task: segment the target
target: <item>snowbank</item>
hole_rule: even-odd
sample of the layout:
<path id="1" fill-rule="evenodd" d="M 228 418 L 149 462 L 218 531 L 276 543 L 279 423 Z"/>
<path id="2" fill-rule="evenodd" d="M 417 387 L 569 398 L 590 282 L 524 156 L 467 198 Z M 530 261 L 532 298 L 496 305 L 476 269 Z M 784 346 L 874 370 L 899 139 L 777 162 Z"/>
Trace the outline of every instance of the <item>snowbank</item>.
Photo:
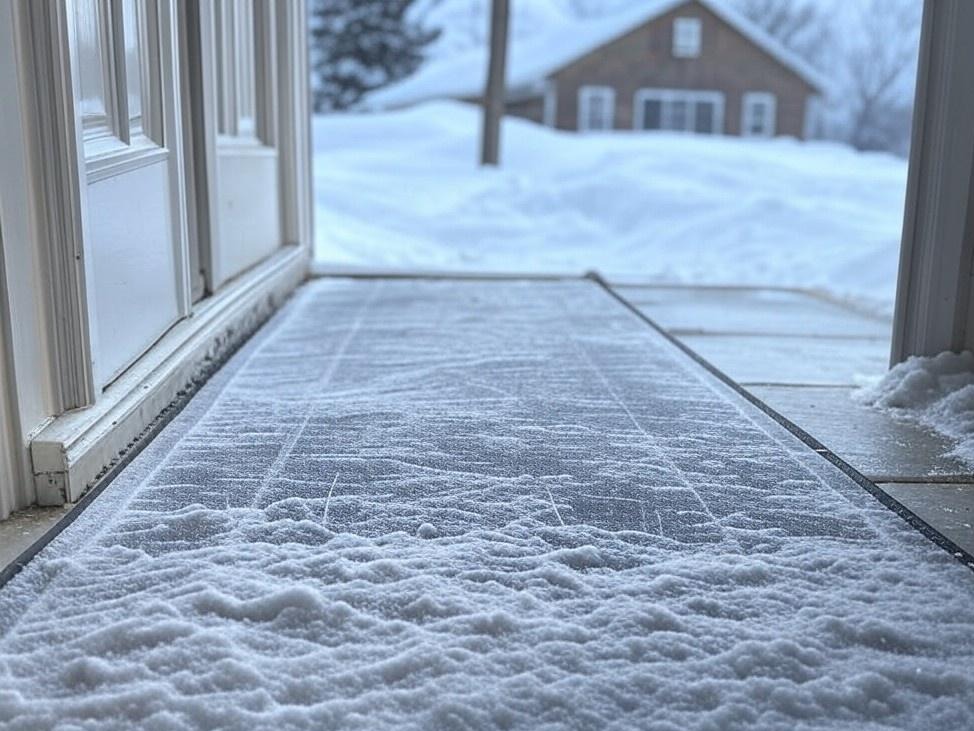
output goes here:
<path id="1" fill-rule="evenodd" d="M 946 352 L 931 358 L 914 357 L 892 369 L 879 383 L 858 393 L 857 397 L 865 404 L 888 410 L 898 415 L 915 420 L 958 442 L 950 454 L 974 466 L 974 354 L 967 352 L 960 354 Z"/>
<path id="2" fill-rule="evenodd" d="M 892 309 L 906 177 L 906 163 L 891 156 L 859 153 L 835 144 L 697 137 L 670 133 L 581 135 L 562 133 L 519 120 L 505 122 L 502 169 L 485 171 L 476 165 L 480 121 L 476 109 L 457 103 L 436 102 L 393 113 L 320 117 L 314 120 L 318 259 L 332 264 L 484 270 L 578 272 L 596 268 L 611 276 L 673 282 L 810 286 Z"/>

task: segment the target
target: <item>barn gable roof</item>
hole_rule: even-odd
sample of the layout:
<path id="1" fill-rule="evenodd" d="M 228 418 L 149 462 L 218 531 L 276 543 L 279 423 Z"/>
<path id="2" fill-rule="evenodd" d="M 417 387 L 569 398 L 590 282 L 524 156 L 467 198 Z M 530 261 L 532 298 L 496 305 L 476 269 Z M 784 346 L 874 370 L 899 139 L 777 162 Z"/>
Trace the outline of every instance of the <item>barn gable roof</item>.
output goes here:
<path id="1" fill-rule="evenodd" d="M 651 0 L 640 4 L 638 9 L 615 14 L 605 19 L 579 21 L 510 45 L 508 64 L 508 88 L 512 93 L 533 94 L 542 90 L 544 80 L 576 60 L 612 42 L 691 0 Z M 487 61 L 487 49 L 477 48 L 463 54 L 424 65 L 417 73 L 401 82 L 376 92 L 368 98 L 368 107 L 379 108 L 402 106 L 435 98 L 466 98 L 479 96 L 482 92 Z M 753 43 L 818 91 L 823 91 L 826 85 L 820 74 L 810 65 L 723 0 L 696 0 Z"/>

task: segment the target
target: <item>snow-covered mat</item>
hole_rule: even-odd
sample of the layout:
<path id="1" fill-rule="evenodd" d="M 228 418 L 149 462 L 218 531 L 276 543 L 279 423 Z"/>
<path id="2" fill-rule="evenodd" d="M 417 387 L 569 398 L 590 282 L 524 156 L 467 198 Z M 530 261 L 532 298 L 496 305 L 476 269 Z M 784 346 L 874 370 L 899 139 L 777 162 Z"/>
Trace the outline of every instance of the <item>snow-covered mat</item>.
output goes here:
<path id="1" fill-rule="evenodd" d="M 0 727 L 7 729 L 759 729 L 974 728 L 974 575 L 590 282 L 327 281 L 311 283 L 207 384 L 192 402 L 77 520 L 0 592 Z"/>

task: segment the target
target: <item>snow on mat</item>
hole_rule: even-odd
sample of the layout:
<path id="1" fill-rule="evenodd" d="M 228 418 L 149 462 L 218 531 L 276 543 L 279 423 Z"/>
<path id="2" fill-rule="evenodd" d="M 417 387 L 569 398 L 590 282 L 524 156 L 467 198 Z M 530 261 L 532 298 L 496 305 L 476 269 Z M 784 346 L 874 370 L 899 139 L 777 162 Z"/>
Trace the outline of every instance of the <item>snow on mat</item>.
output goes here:
<path id="1" fill-rule="evenodd" d="M 592 283 L 322 281 L 306 286 L 289 306 L 222 370 L 92 506 L 0 593 L 0 724 L 4 729 L 93 728 L 613 729 L 974 728 L 974 577 L 823 460 L 711 377 Z"/>

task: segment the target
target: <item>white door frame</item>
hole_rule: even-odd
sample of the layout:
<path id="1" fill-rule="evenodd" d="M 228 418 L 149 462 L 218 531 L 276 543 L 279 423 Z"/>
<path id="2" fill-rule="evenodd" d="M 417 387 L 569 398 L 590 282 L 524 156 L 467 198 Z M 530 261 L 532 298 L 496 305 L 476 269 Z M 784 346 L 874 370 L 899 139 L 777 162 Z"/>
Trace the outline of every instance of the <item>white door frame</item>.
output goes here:
<path id="1" fill-rule="evenodd" d="M 13 374 L 14 363 L 11 345 L 12 339 L 10 328 L 11 323 L 3 245 L 3 231 L 0 227 L 0 520 L 14 510 L 28 503 L 31 497 L 29 493 L 32 480 L 26 478 L 28 473 L 24 463 L 26 455 L 25 445 L 19 426 L 19 401 Z"/>
<path id="2" fill-rule="evenodd" d="M 34 501 L 33 477 L 28 446 L 32 432 L 42 426 L 51 415 L 61 409 L 60 385 L 53 348 L 55 343 L 54 319 L 51 314 L 50 275 L 47 257 L 49 236 L 46 232 L 48 217 L 39 177 L 35 172 L 40 155 L 37 145 L 41 126 L 34 121 L 37 91 L 33 61 L 24 49 L 30 47 L 25 3 L 8 0 L 0 0 L 0 97 L 5 101 L 0 107 L 0 342 L 2 357 L 0 393 L 0 451 L 0 519 Z"/>
<path id="3" fill-rule="evenodd" d="M 87 220 L 82 138 L 75 101 L 77 60 L 71 53 L 72 19 L 67 2 L 0 0 L 0 89 L 5 103 L 0 109 L 0 286 L 0 417 L 0 516 L 34 502 L 56 505 L 78 497 L 129 450 L 131 444 L 150 433 L 159 416 L 209 368 L 258 326 L 307 275 L 311 253 L 310 118 L 307 113 L 306 7 L 303 2 L 276 2 L 285 43 L 279 43 L 282 149 L 283 240 L 290 243 L 246 275 L 192 308 L 193 316 L 180 321 L 116 381 L 101 392 L 97 387 L 91 351 L 98 338 L 91 324 L 90 261 L 85 247 Z M 178 0 L 144 0 L 169 9 L 168 23 L 189 3 Z M 196 161 L 190 134 L 182 136 L 181 154 L 189 164 Z M 191 287 L 187 275 L 183 308 L 189 313 Z M 22 479 L 8 482 L 7 472 L 20 470 Z M 197 198 L 185 191 L 184 199 L 192 205 Z M 193 178 L 188 172 L 182 182 L 189 185 Z M 178 116 L 177 103 L 167 107 Z M 181 24 L 174 35 L 182 39 Z"/>
<path id="4" fill-rule="evenodd" d="M 971 281 L 974 262 L 974 94 L 974 48 L 969 41 L 974 33 L 974 4 L 968 0 L 925 0 L 913 133 L 891 357 L 893 365 L 913 355 L 930 356 L 943 351 L 974 348 L 974 288 Z"/>
<path id="5" fill-rule="evenodd" d="M 260 74 L 268 64 L 258 64 L 258 86 L 270 90 L 276 100 L 276 115 L 263 119 L 263 126 L 274 140 L 278 161 L 278 207 L 280 219 L 279 244 L 290 245 L 312 241 L 311 151 L 306 10 L 303 3 L 256 0 L 255 11 L 268 13 L 274 29 L 273 38 L 263 51 L 273 54 L 277 69 L 277 78 L 261 78 Z M 207 272 L 207 285 L 210 290 L 221 285 L 229 276 L 219 270 L 218 256 L 214 249 L 220 242 L 219 217 L 214 209 L 219 199 L 219 177 L 216 173 L 218 157 L 216 127 L 217 106 L 216 71 L 209 58 L 208 47 L 215 35 L 213 8 L 196 5 L 187 10 L 183 19 L 185 56 L 190 73 L 184 81 L 184 86 L 192 96 L 190 116 L 192 127 L 200 132 L 193 144 L 196 151 L 192 186 L 195 190 L 193 234 L 196 238 L 196 248 Z"/>
<path id="6" fill-rule="evenodd" d="M 310 255 L 313 238 L 313 212 L 311 123 L 307 10 L 306 3 L 285 2 L 278 3 L 277 40 L 280 106 L 279 129 L 280 148 L 282 239 L 286 245 L 305 245 Z"/>
<path id="7" fill-rule="evenodd" d="M 35 83 L 34 107 L 31 115 L 33 140 L 31 165 L 35 178 L 31 194 L 38 202 L 38 233 L 43 239 L 50 310 L 49 335 L 55 367 L 56 405 L 62 410 L 84 407 L 94 403 L 96 392 L 92 355 L 91 298 L 86 285 L 91 276 L 89 259 L 85 250 L 86 207 L 81 136 L 75 105 L 78 91 L 71 71 L 78 61 L 71 57 L 72 22 L 66 2 L 14 3 L 20 34 L 33 53 L 23 55 Z"/>

